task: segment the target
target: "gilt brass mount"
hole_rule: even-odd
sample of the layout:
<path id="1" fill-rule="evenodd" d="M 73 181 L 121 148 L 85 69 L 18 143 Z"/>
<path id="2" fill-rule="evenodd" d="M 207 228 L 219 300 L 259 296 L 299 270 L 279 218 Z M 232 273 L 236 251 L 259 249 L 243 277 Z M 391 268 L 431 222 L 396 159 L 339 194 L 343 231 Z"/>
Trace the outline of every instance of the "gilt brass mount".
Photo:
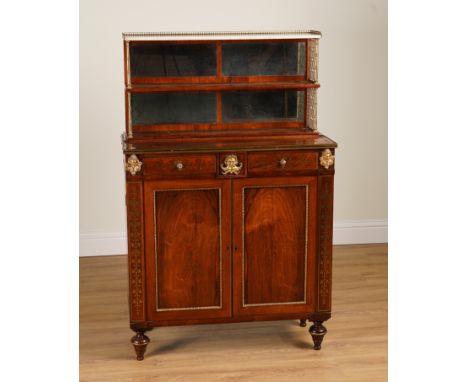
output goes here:
<path id="1" fill-rule="evenodd" d="M 326 169 L 327 169 L 334 164 L 334 161 L 335 157 L 332 153 L 330 149 L 325 149 L 322 153 L 320 157 L 320 164 Z"/>
<path id="2" fill-rule="evenodd" d="M 220 167 L 222 171 L 222 175 L 226 175 L 231 174 L 238 175 L 242 169 L 243 165 L 242 163 L 239 163 L 238 158 L 236 155 L 232 154 L 231 155 L 227 155 L 224 161 L 225 162 L 220 165 Z"/>
<path id="3" fill-rule="evenodd" d="M 129 171 L 132 176 L 136 175 L 136 173 L 140 171 L 142 166 L 142 163 L 135 154 L 132 154 L 128 159 L 125 167 L 127 171 Z"/>

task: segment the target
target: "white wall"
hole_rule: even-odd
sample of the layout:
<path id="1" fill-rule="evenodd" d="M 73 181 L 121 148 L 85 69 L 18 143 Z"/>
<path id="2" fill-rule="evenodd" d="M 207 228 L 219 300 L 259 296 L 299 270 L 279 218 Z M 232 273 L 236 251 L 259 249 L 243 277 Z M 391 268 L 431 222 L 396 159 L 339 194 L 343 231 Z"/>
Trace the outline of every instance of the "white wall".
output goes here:
<path id="1" fill-rule="evenodd" d="M 129 1 L 109 0 L 80 0 L 80 255 L 125 253 L 125 213 L 123 160 L 120 143 L 120 133 L 124 131 L 124 94 L 122 32 L 167 31 L 203 31 L 316 29 L 321 31 L 319 77 L 322 87 L 319 91 L 318 126 L 320 131 L 338 142 L 336 172 L 335 223 L 335 243 L 349 243 L 386 241 L 387 199 L 387 2 L 383 0 L 249 0 L 224 1 L 220 0 L 172 1 L 138 0 Z"/>

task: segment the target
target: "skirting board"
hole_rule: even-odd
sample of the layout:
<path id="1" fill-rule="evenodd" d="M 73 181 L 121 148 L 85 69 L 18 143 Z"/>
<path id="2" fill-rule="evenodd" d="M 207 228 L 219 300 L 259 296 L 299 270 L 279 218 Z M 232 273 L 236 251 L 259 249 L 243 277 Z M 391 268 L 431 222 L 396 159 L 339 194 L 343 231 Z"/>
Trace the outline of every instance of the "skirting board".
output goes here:
<path id="1" fill-rule="evenodd" d="M 354 244 L 379 243 L 386 243 L 388 240 L 388 227 L 387 220 L 360 220 L 356 221 L 341 221 L 335 222 L 333 232 L 333 241 L 334 245 Z M 80 234 L 80 249 L 79 251 L 80 257 L 91 256 L 116 255 L 127 253 L 127 241 L 126 232 L 120 233 L 84 233 Z"/>

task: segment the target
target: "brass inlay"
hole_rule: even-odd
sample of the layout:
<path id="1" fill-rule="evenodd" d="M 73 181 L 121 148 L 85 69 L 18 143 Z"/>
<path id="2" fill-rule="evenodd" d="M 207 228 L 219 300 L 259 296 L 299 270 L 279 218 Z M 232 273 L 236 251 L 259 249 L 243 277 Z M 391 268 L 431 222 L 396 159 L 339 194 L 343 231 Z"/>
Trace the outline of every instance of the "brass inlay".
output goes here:
<path id="1" fill-rule="evenodd" d="M 127 160 L 126 165 L 125 167 L 127 171 L 129 171 L 132 176 L 136 175 L 136 173 L 140 171 L 143 163 L 141 162 L 135 154 L 132 154 Z"/>
<path id="2" fill-rule="evenodd" d="M 317 89 L 315 88 L 308 88 L 307 91 L 307 101 L 306 120 L 307 128 L 315 132 L 317 132 Z"/>
<path id="3" fill-rule="evenodd" d="M 153 191 L 153 208 L 154 240 L 155 262 L 155 281 L 156 291 L 155 295 L 156 309 L 157 312 L 170 311 L 195 310 L 218 309 L 222 309 L 222 301 L 223 293 L 222 282 L 223 278 L 222 265 L 222 250 L 223 246 L 222 237 L 222 192 L 221 188 L 178 188 L 176 189 L 159 189 Z M 220 302 L 218 306 L 189 307 L 175 308 L 159 308 L 158 303 L 158 288 L 157 269 L 158 265 L 157 260 L 157 237 L 156 214 L 156 192 L 177 191 L 199 191 L 202 190 L 218 190 L 218 195 L 219 201 L 218 205 L 219 211 L 218 217 L 219 221 L 219 239 L 220 243 L 219 250 L 219 278 Z"/>
<path id="4" fill-rule="evenodd" d="M 319 48 L 319 43 L 318 39 L 314 39 L 309 41 L 309 53 L 308 51 L 309 59 L 309 80 L 316 82 L 318 81 L 318 65 L 319 51 L 318 46 Z"/>
<path id="5" fill-rule="evenodd" d="M 222 175 L 226 175 L 231 174 L 238 175 L 242 169 L 243 165 L 242 163 L 239 163 L 238 158 L 236 155 L 230 154 L 225 157 L 224 163 L 220 165 L 220 167 L 222 171 Z"/>
<path id="6" fill-rule="evenodd" d="M 251 186 L 246 186 L 242 188 L 242 307 L 266 306 L 285 305 L 307 304 L 307 271 L 308 249 L 308 218 L 309 220 L 308 208 L 309 186 L 306 184 L 297 184 L 293 185 L 273 185 Z M 244 235 L 245 227 L 245 189 L 252 188 L 286 188 L 289 187 L 304 187 L 306 192 L 305 209 L 305 248 L 304 271 L 304 297 L 303 301 L 284 302 L 268 303 L 246 304 L 245 301 L 245 278 L 244 274 L 245 266 L 245 239 Z"/>
<path id="7" fill-rule="evenodd" d="M 130 65 L 130 57 L 129 42 L 127 41 L 125 42 L 126 58 L 126 69 L 127 79 L 126 77 L 127 82 L 127 86 L 130 86 L 131 84 Z"/>
<path id="8" fill-rule="evenodd" d="M 322 153 L 320 157 L 320 164 L 326 169 L 327 169 L 334 164 L 334 161 L 335 157 L 332 153 L 330 149 L 325 149 Z"/>
<path id="9" fill-rule="evenodd" d="M 128 118 L 128 137 L 131 138 L 133 137 L 132 122 L 132 117 L 131 98 L 131 93 L 127 93 L 127 100 Z"/>
<path id="10" fill-rule="evenodd" d="M 321 32 L 312 30 L 291 30 L 287 31 L 225 31 L 191 32 L 126 32 L 121 35 L 125 41 L 153 40 L 176 39 L 220 39 L 222 36 L 222 39 L 240 38 L 245 39 L 261 37 L 265 36 L 268 38 L 300 38 L 315 39 L 321 37 Z"/>

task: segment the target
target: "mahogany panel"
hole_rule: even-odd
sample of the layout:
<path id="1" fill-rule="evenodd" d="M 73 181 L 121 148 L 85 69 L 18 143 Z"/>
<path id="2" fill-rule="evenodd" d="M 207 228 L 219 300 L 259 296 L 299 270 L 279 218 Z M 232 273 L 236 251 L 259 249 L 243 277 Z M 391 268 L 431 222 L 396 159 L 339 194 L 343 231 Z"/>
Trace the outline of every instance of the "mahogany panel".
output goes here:
<path id="1" fill-rule="evenodd" d="M 305 240 L 306 236 L 306 208 L 307 190 L 306 186 L 270 187 L 262 186 L 258 187 L 245 187 L 243 191 L 244 223 L 244 305 L 254 304 L 294 302 L 304 301 L 305 295 L 304 287 L 306 262 Z"/>
<path id="2" fill-rule="evenodd" d="M 193 307 L 220 307 L 220 263 L 219 254 L 220 250 L 221 228 L 219 200 L 219 189 L 207 189 L 205 190 L 183 190 L 174 191 L 164 190 L 155 192 L 155 227 L 157 259 L 157 310 Z"/>
<path id="3" fill-rule="evenodd" d="M 315 294 L 315 213 L 316 177 L 291 177 L 289 178 L 273 178 L 234 180 L 233 216 L 234 226 L 234 271 L 233 275 L 234 289 L 234 315 L 278 313 L 309 313 L 314 310 Z"/>
<path id="4" fill-rule="evenodd" d="M 155 319 L 225 317 L 230 315 L 230 260 L 229 183 L 221 180 L 195 180 L 191 181 L 173 181 L 145 182 L 145 215 L 147 248 L 146 255 L 147 269 L 148 318 Z"/>
<path id="5" fill-rule="evenodd" d="M 214 177 L 216 174 L 216 156 L 208 154 L 191 155 L 189 154 L 169 154 L 167 155 L 161 155 L 153 157 L 148 157 L 143 159 L 143 173 L 145 178 L 152 178 L 156 179 L 161 178 L 201 178 Z"/>
<path id="6" fill-rule="evenodd" d="M 248 157 L 249 159 L 248 171 L 250 176 L 301 175 L 307 175 L 318 168 L 318 153 L 315 151 L 299 151 L 281 151 L 259 152 L 249 153 Z"/>

